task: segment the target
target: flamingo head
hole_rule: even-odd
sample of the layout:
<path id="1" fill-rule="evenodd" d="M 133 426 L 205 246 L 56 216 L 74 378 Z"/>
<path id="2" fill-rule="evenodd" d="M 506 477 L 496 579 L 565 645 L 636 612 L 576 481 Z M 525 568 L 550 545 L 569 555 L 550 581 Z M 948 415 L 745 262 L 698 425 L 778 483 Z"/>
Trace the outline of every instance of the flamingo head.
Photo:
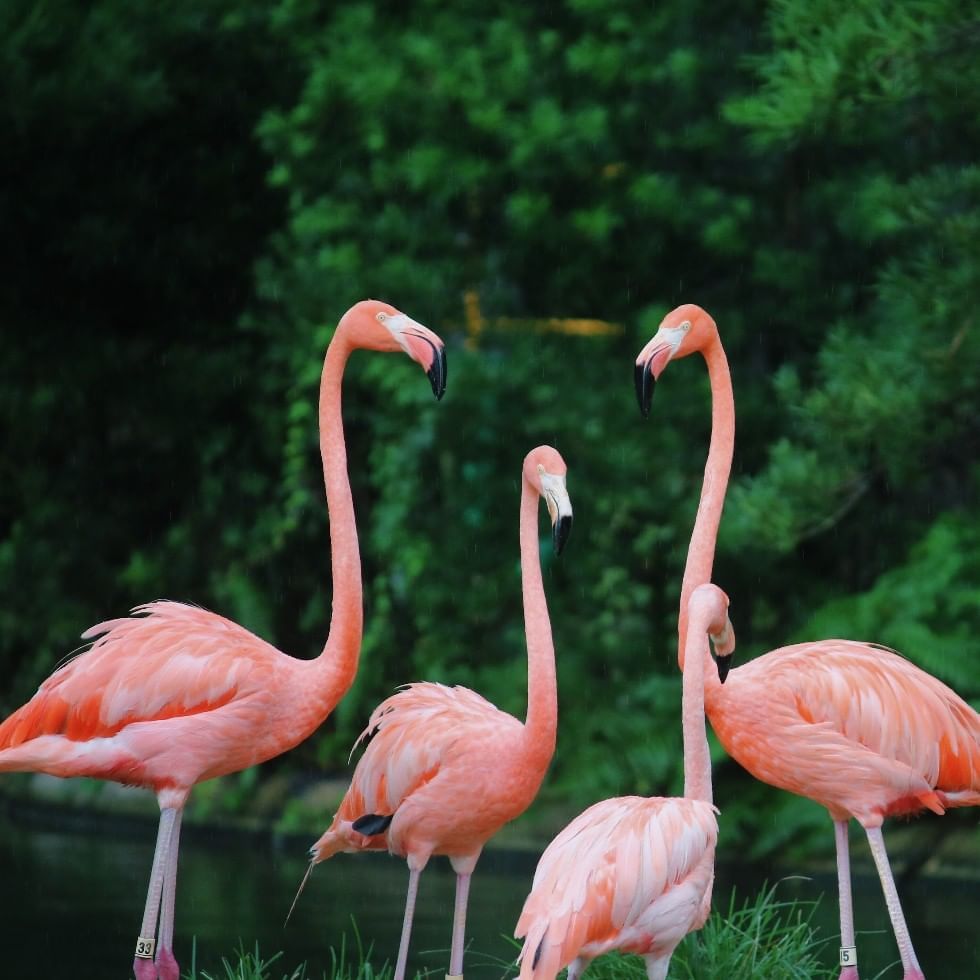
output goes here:
<path id="1" fill-rule="evenodd" d="M 717 327 L 711 316 L 699 306 L 692 304 L 684 304 L 671 311 L 662 321 L 656 333 L 640 352 L 635 365 L 635 384 L 640 410 L 644 418 L 648 417 L 655 384 L 668 362 L 706 348 L 717 336 Z"/>
<path id="2" fill-rule="evenodd" d="M 692 592 L 688 607 L 691 619 L 697 618 L 700 622 L 705 622 L 708 635 L 714 649 L 714 655 L 720 681 L 724 683 L 729 671 L 735 647 L 735 633 L 728 614 L 729 599 L 725 592 L 713 584 L 708 583 L 700 586 Z"/>
<path id="3" fill-rule="evenodd" d="M 552 525 L 553 548 L 556 554 L 560 554 L 567 540 L 572 522 L 572 507 L 566 488 L 566 465 L 560 454 L 550 446 L 544 445 L 531 450 L 525 458 L 523 466 L 523 478 L 545 499 Z"/>
<path id="4" fill-rule="evenodd" d="M 385 302 L 374 300 L 362 300 L 349 309 L 340 320 L 338 332 L 342 331 L 351 347 L 388 352 L 403 350 L 425 370 L 437 399 L 441 399 L 445 391 L 447 374 L 445 345 L 438 335 Z"/>

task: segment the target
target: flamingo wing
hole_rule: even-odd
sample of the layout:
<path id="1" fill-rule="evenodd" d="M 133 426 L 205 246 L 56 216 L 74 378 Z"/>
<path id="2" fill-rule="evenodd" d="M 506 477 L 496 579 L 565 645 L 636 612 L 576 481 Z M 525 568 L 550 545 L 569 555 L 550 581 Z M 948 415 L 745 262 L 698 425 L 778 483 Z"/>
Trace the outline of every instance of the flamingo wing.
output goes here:
<path id="1" fill-rule="evenodd" d="M 162 720 L 211 711 L 238 697 L 261 691 L 268 678 L 269 670 L 282 656 L 277 650 L 237 624 L 198 607 L 167 601 L 159 601 L 135 608 L 133 616 L 107 621 L 89 629 L 82 638 L 98 637 L 90 649 L 67 663 L 44 681 L 33 698 L 0 724 L 0 753 L 45 735 L 61 736 L 73 742 L 112 737 L 134 723 Z"/>
<path id="2" fill-rule="evenodd" d="M 389 843 L 382 836 L 367 836 L 350 830 L 353 822 L 366 815 L 389 816 L 473 748 L 499 743 L 502 732 L 519 736 L 524 729 L 520 722 L 468 688 L 427 682 L 407 685 L 377 706 L 354 747 L 367 740 L 367 746 L 357 765 L 350 785 L 330 827 L 312 849 L 314 861 L 324 860 L 341 850 L 386 849 Z"/>
<path id="3" fill-rule="evenodd" d="M 697 888 L 682 910 L 669 904 L 657 911 L 655 903 L 701 869 L 710 887 L 710 859 L 718 836 L 714 809 L 709 803 L 681 798 L 624 797 L 598 802 L 570 823 L 546 849 L 539 863 L 514 934 L 525 940 L 521 955 L 521 978 L 550 978 L 580 955 L 589 958 L 614 948 L 643 953 L 661 946 L 669 950 L 690 930 L 701 924 L 705 888 Z"/>
<path id="4" fill-rule="evenodd" d="M 732 754 L 759 778 L 818 800 L 835 812 L 879 821 L 883 814 L 929 808 L 941 813 L 946 806 L 980 801 L 980 716 L 950 688 L 893 651 L 868 644 L 840 639 L 783 647 L 755 661 L 731 675 L 734 711 L 727 712 L 722 698 L 708 712 L 726 748 L 732 740 Z M 722 734 L 736 718 L 735 730 Z"/>

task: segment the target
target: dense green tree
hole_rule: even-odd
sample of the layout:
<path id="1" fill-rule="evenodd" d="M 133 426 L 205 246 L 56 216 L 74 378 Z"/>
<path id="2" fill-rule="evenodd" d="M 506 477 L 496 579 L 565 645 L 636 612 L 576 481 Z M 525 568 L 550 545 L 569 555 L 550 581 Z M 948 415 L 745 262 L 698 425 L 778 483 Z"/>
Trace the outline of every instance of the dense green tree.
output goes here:
<path id="1" fill-rule="evenodd" d="M 0 6 L 0 171 L 0 216 L 6 244 L 0 306 L 5 341 L 0 347 L 0 410 L 4 442 L 0 466 L 0 706 L 13 708 L 72 646 L 85 626 L 157 595 L 216 603 L 208 581 L 213 565 L 228 574 L 228 552 L 218 533 L 221 511 L 250 510 L 252 459 L 238 433 L 251 425 L 246 365 L 260 363 L 261 351 L 234 323 L 251 292 L 251 265 L 281 211 L 281 195 L 265 187 L 266 160 L 251 135 L 260 112 L 289 90 L 291 76 L 256 20 L 236 14 L 232 1 L 178 2 L 164 8 L 123 2 L 15 1 Z"/>

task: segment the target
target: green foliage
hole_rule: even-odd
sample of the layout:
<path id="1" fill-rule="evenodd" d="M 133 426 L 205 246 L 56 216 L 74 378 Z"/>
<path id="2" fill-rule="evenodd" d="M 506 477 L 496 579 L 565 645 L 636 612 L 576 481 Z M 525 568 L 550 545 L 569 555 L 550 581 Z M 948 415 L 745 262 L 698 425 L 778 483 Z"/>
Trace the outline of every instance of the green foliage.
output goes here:
<path id="1" fill-rule="evenodd" d="M 957 514 L 945 514 L 934 522 L 923 539 L 913 547 L 907 561 L 883 574 L 867 592 L 829 602 L 813 614 L 806 627 L 819 635 L 872 637 L 899 650 L 914 651 L 924 667 L 948 680 L 955 688 L 978 698 L 980 694 L 976 666 L 976 638 L 980 633 L 980 534 L 976 523 Z"/>
<path id="2" fill-rule="evenodd" d="M 777 900 L 777 885 L 765 886 L 755 897 L 738 904 L 733 892 L 726 912 L 711 914 L 703 929 L 687 937 L 678 947 L 671 961 L 670 977 L 699 980 L 821 980 L 837 974 L 821 964 L 821 954 L 828 942 L 818 937 L 811 922 L 816 903 Z M 197 970 L 195 945 L 193 962 L 186 980 L 273 980 L 272 967 L 283 957 L 281 951 L 264 960 L 257 948 L 247 952 L 243 944 L 232 959 L 222 958 L 223 972 L 216 975 Z M 331 969 L 323 974 L 324 980 L 386 980 L 392 972 L 387 962 L 376 970 L 370 963 L 371 948 L 364 949 L 358 936 L 355 943 L 356 955 L 350 956 L 345 936 L 338 950 L 331 949 Z M 594 980 L 642 980 L 647 976 L 641 957 L 614 953 L 598 958 L 589 968 L 588 976 Z M 467 956 L 470 969 L 485 964 L 499 968 L 502 977 L 515 974 L 514 963 L 468 951 Z M 312 980 L 304 963 L 290 973 L 282 975 L 282 980 Z"/>
<path id="3" fill-rule="evenodd" d="M 811 921 L 817 903 L 777 900 L 777 884 L 763 888 L 754 898 L 745 899 L 739 907 L 733 890 L 727 911 L 711 915 L 702 930 L 687 937 L 672 958 L 672 973 L 675 977 L 708 980 L 713 977 L 752 980 L 763 977 L 767 980 L 804 980 L 835 976 L 837 971 L 829 969 L 820 962 L 827 958 L 821 955 L 828 941 L 817 936 Z"/>
<path id="4" fill-rule="evenodd" d="M 197 948 L 195 940 L 192 950 L 192 963 L 185 980 L 276 980 L 272 969 L 283 957 L 281 950 L 266 958 L 262 956 L 257 943 L 252 950 L 245 950 L 244 942 L 240 944 L 232 958 L 222 957 L 222 969 L 217 975 L 197 970 Z M 389 980 L 394 968 L 386 961 L 378 968 L 371 963 L 372 946 L 364 947 L 355 923 L 353 948 L 349 949 L 347 935 L 342 936 L 339 948 L 330 947 L 330 969 L 321 974 L 324 980 Z M 281 980 L 315 980 L 304 962 L 290 972 L 281 974 Z M 425 976 L 425 972 L 414 975 L 416 979 Z"/>

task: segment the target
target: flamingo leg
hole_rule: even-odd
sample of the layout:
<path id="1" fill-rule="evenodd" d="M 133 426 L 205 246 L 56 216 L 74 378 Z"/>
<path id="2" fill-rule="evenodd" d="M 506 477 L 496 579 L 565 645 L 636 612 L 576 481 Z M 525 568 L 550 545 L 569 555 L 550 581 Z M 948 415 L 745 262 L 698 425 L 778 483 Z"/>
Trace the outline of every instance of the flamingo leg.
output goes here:
<path id="1" fill-rule="evenodd" d="M 172 831 L 168 854 L 164 869 L 162 902 L 160 915 L 159 938 L 156 959 L 156 964 L 159 980 L 180 980 L 179 968 L 173 952 L 174 915 L 179 841 L 182 813 L 182 809 L 177 811 Z"/>
<path id="2" fill-rule="evenodd" d="M 471 872 L 457 873 L 455 904 L 449 977 L 461 977 L 463 972 L 463 961 L 465 941 L 465 923 L 469 889 L 471 878 Z"/>
<path id="3" fill-rule="evenodd" d="M 133 969 L 136 980 L 157 980 L 158 975 L 152 956 L 164 875 L 173 828 L 178 811 L 171 808 L 161 810 L 160 820 L 143 919 L 137 945 L 138 950 L 148 950 L 150 957 L 138 955 L 134 958 Z"/>
<path id="4" fill-rule="evenodd" d="M 842 959 L 847 951 L 853 954 L 854 965 L 842 965 L 839 980 L 859 980 L 858 968 L 856 964 L 856 952 L 849 858 L 848 820 L 834 820 L 839 895 L 840 936 Z"/>
<path id="5" fill-rule="evenodd" d="M 587 968 L 590 961 L 585 958 L 580 956 L 575 959 L 568 965 L 567 976 L 566 980 L 576 980 Z"/>
<path id="6" fill-rule="evenodd" d="M 865 829 L 879 875 L 898 947 L 903 968 L 903 980 L 924 980 L 924 976 L 916 958 L 888 859 L 880 827 Z"/>
<path id="7" fill-rule="evenodd" d="M 669 967 L 671 957 L 658 954 L 656 955 L 644 955 L 648 980 L 665 980 Z"/>
<path id="8" fill-rule="evenodd" d="M 410 868 L 410 873 L 399 951 L 393 980 L 404 980 L 409 945 L 415 904 L 417 895 L 420 869 Z"/>

